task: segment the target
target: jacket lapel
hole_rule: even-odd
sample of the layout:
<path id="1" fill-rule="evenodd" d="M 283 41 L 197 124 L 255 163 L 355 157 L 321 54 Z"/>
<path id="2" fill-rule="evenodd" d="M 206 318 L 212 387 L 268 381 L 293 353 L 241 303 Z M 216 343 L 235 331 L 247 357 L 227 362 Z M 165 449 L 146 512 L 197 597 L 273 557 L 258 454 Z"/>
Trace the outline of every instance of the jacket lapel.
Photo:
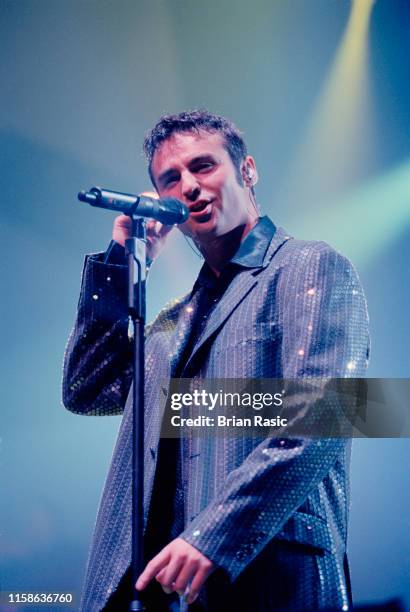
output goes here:
<path id="1" fill-rule="evenodd" d="M 210 317 L 206 326 L 197 341 L 194 347 L 191 355 L 184 369 L 187 370 L 195 355 L 209 338 L 220 329 L 236 308 L 242 301 L 256 286 L 258 282 L 258 277 L 269 264 L 273 256 L 277 251 L 290 237 L 281 227 L 277 229 L 267 250 L 261 267 L 257 268 L 245 269 L 234 278 Z"/>
<path id="2" fill-rule="evenodd" d="M 201 335 L 197 340 L 190 357 L 183 371 L 187 370 L 194 356 L 213 334 L 217 332 L 245 297 L 254 289 L 258 282 L 258 275 L 265 269 L 276 252 L 289 237 L 282 228 L 278 228 L 274 235 L 265 255 L 261 268 L 246 268 L 235 277 L 212 313 Z M 171 378 L 173 374 L 188 340 L 192 325 L 202 293 L 206 289 L 202 288 L 197 290 L 191 300 L 187 300 L 181 310 L 176 328 L 171 343 L 170 359 L 171 363 Z"/>

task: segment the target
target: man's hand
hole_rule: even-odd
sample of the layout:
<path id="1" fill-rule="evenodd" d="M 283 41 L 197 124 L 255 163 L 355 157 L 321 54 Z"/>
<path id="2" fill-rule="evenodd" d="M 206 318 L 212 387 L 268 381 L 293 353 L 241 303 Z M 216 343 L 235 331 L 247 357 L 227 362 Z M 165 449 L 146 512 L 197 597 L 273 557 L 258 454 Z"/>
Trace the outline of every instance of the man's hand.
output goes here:
<path id="1" fill-rule="evenodd" d="M 177 538 L 171 542 L 147 564 L 145 569 L 138 579 L 135 587 L 139 590 L 144 590 L 154 577 L 161 584 L 164 591 L 169 594 L 175 591 L 180 595 L 184 595 L 188 604 L 193 603 L 205 581 L 215 568 L 214 564 L 199 551 L 181 538 Z"/>
<path id="2" fill-rule="evenodd" d="M 146 224 L 147 236 L 147 257 L 152 260 L 156 258 L 163 247 L 167 236 L 174 226 L 166 226 L 159 222 L 152 219 L 149 219 Z M 131 230 L 132 222 L 130 217 L 126 215 L 120 215 L 115 218 L 113 228 L 112 239 L 122 246 L 125 246 L 125 240 L 131 237 Z M 144 192 L 139 195 L 143 195 L 158 198 L 158 195 L 154 192 Z"/>

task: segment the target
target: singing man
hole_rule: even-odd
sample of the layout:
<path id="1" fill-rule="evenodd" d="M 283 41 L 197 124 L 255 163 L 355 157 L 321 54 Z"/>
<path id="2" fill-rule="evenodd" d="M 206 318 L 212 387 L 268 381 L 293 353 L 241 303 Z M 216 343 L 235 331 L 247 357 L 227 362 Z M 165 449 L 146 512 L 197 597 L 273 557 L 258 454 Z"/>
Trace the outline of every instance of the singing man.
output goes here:
<path id="1" fill-rule="evenodd" d="M 189 207 L 189 219 L 179 228 L 194 244 L 205 260 L 191 292 L 165 306 L 146 332 L 144 519 L 146 566 L 136 585 L 144 595 L 147 610 L 158 612 L 174 610 L 262 612 L 281 610 L 351 609 L 351 595 L 346 550 L 349 499 L 348 476 L 350 445 L 346 438 L 266 438 L 258 442 L 244 436 L 170 440 L 160 437 L 163 400 L 168 391 L 159 381 L 175 378 L 254 378 L 363 377 L 368 359 L 368 319 L 365 299 L 356 273 L 349 261 L 324 242 L 297 240 L 262 214 L 254 196 L 258 170 L 237 127 L 229 120 L 202 110 L 162 116 L 143 142 L 150 178 L 160 198 L 175 197 Z M 84 416 L 124 414 L 100 506 L 88 563 L 81 606 L 84 612 L 125 609 L 130 598 L 132 405 L 130 396 L 132 347 L 128 338 L 127 269 L 123 245 L 130 232 L 130 218 L 120 215 L 114 222 L 113 241 L 108 252 L 86 257 L 77 318 L 66 352 L 63 391 L 65 407 Z M 149 221 L 147 249 L 150 262 L 157 258 L 172 228 Z"/>

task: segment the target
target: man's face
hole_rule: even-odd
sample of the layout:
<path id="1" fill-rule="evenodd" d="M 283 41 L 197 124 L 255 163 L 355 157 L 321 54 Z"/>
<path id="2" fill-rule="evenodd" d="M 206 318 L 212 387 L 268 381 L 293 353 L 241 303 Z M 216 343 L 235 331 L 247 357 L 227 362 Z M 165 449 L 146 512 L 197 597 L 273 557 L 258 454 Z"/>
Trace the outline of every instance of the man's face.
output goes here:
<path id="1" fill-rule="evenodd" d="M 227 233 L 241 225 L 250 225 L 255 214 L 251 208 L 247 191 L 238 181 L 233 163 L 224 145 L 223 137 L 217 133 L 209 133 L 201 129 L 199 133 L 193 132 L 176 133 L 162 143 L 154 155 L 152 162 L 152 172 L 160 198 L 173 197 L 178 199 L 190 208 L 190 218 L 179 228 L 186 234 L 192 237 L 201 244 L 205 244 L 213 238 Z"/>

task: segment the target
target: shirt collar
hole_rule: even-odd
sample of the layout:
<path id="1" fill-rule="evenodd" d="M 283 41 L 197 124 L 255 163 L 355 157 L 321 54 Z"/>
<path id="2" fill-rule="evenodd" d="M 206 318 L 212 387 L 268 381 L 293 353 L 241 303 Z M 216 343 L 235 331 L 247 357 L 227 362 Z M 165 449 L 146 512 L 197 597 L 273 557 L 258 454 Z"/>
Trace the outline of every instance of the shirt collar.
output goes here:
<path id="1" fill-rule="evenodd" d="M 250 268 L 257 268 L 263 265 L 264 258 L 270 243 L 276 231 L 276 227 L 268 216 L 262 216 L 258 221 L 245 238 L 234 255 L 224 268 L 223 273 L 235 266 Z M 214 285 L 216 278 L 213 272 L 205 262 L 201 269 L 193 288 L 192 295 L 201 286 L 207 286 Z"/>
<path id="2" fill-rule="evenodd" d="M 268 216 L 264 216 L 259 218 L 258 222 L 247 235 L 245 239 L 240 245 L 239 249 L 232 258 L 230 263 L 234 263 L 242 266 L 251 268 L 256 267 L 261 267 L 267 250 L 276 230 L 275 226 Z"/>

